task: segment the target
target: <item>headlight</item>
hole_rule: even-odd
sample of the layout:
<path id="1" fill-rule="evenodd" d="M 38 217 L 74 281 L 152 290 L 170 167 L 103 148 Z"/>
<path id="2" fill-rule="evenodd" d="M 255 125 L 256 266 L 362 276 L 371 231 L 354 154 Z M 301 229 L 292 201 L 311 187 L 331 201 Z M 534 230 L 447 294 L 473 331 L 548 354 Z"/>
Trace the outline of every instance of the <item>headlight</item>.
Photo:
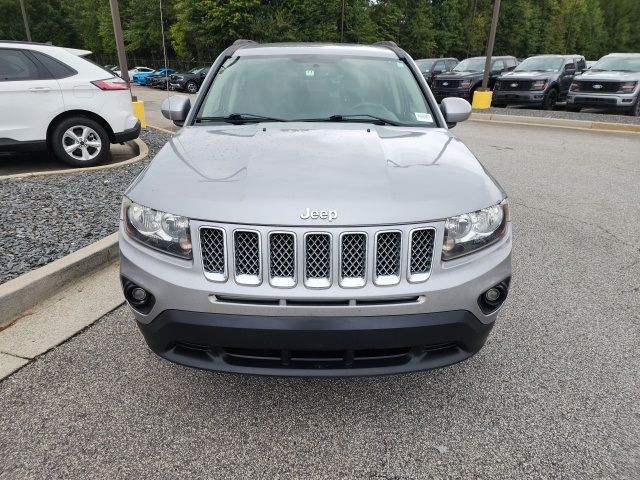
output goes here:
<path id="1" fill-rule="evenodd" d="M 541 80 L 537 81 L 534 81 L 532 88 L 534 90 L 544 90 L 546 86 L 547 82 L 547 80 Z"/>
<path id="2" fill-rule="evenodd" d="M 467 88 L 471 86 L 471 80 L 467 79 L 469 80 L 462 80 L 460 84 L 460 87 L 463 88 Z"/>
<path id="3" fill-rule="evenodd" d="M 508 201 L 506 199 L 499 204 L 466 214 L 447 218 L 445 225 L 445 230 L 442 254 L 443 260 L 451 260 L 481 249 L 497 241 L 507 233 L 507 224 L 510 220 L 509 215 Z"/>
<path id="4" fill-rule="evenodd" d="M 176 76 L 176 79 L 179 80 L 183 80 L 184 78 L 184 76 L 180 75 Z"/>
<path id="5" fill-rule="evenodd" d="M 192 248 L 189 218 L 159 211 L 138 204 L 125 197 L 123 201 L 123 219 L 125 223 L 125 230 L 129 236 L 150 247 L 172 255 L 186 259 L 192 259 Z"/>
<path id="6" fill-rule="evenodd" d="M 617 93 L 632 93 L 635 89 L 637 85 L 637 82 L 633 81 L 635 82 L 624 82 L 620 84 L 620 88 Z"/>
<path id="7" fill-rule="evenodd" d="M 579 84 L 576 82 L 572 82 L 570 87 L 570 91 L 579 91 Z"/>

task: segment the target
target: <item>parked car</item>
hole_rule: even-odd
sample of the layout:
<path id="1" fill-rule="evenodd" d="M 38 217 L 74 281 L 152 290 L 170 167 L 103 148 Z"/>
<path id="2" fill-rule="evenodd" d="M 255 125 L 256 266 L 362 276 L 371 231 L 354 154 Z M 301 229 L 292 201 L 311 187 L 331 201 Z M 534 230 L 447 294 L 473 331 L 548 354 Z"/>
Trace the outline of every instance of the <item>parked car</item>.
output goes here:
<path id="1" fill-rule="evenodd" d="M 128 70 L 129 79 L 132 80 L 134 75 L 138 73 L 150 73 L 154 71 L 154 69 L 148 67 L 138 66 L 137 66 L 132 69 Z M 121 72 L 119 68 L 118 68 L 113 71 L 119 76 L 121 76 Z"/>
<path id="2" fill-rule="evenodd" d="M 132 76 L 132 81 L 139 85 L 146 85 L 147 79 L 152 76 L 161 76 L 173 73 L 175 72 L 175 69 L 163 67 L 149 72 L 141 72 L 137 73 Z"/>
<path id="3" fill-rule="evenodd" d="M 582 72 L 586 69 L 586 62 L 584 57 L 579 55 L 540 55 L 527 58 L 512 71 L 498 77 L 494 86 L 492 105 L 499 107 L 503 107 L 509 104 L 523 104 L 540 106 L 546 110 L 553 110 L 558 101 L 565 101 L 571 84 L 575 75 Z"/>
<path id="4" fill-rule="evenodd" d="M 448 97 L 457 97 L 472 100 L 474 91 L 480 87 L 483 79 L 486 57 L 473 57 L 464 60 L 455 66 L 451 72 L 446 73 L 435 76 L 432 89 L 435 96 L 438 101 Z M 489 88 L 492 89 L 495 82 L 498 77 L 503 74 L 514 69 L 517 64 L 516 58 L 511 56 L 497 56 L 492 58 L 491 67 L 491 71 L 489 79 Z"/>
<path id="5" fill-rule="evenodd" d="M 0 151 L 22 151 L 50 149 L 56 157 L 72 166 L 89 166 L 98 164 L 107 159 L 111 143 L 119 143 L 139 137 L 140 123 L 132 111 L 131 97 L 128 84 L 111 72 L 83 58 L 92 52 L 33 43 L 0 41 L 0 104 L 5 114 L 0 115 Z"/>
<path id="6" fill-rule="evenodd" d="M 222 52 L 205 81 L 197 104 L 187 95 L 172 95 L 160 106 L 164 115 L 183 126 L 125 192 L 120 229 L 120 269 L 125 297 L 151 350 L 168 360 L 198 368 L 269 375 L 329 376 L 395 373 L 442 367 L 469 358 L 483 346 L 507 294 L 511 275 L 511 225 L 506 193 L 463 144 L 447 128 L 470 117 L 471 105 L 460 98 L 447 98 L 438 106 L 410 56 L 390 41 L 371 46 L 288 44 L 261 45 L 243 40 Z"/>
<path id="7" fill-rule="evenodd" d="M 184 73 L 175 73 L 170 76 L 170 85 L 174 90 L 185 91 L 189 93 L 197 93 L 209 70 L 209 67 L 205 67 L 201 68 L 196 68 Z"/>
<path id="8" fill-rule="evenodd" d="M 571 85 L 567 100 L 567 110 L 579 111 L 582 107 L 611 109 L 620 110 L 631 116 L 640 116 L 640 53 L 612 53 L 601 58 L 591 69 L 576 77 Z"/>
<path id="9" fill-rule="evenodd" d="M 158 75 L 152 75 L 147 78 L 146 85 L 149 87 L 160 89 L 167 89 L 169 86 L 169 80 L 170 74 L 162 74 Z"/>
<path id="10" fill-rule="evenodd" d="M 415 61 L 419 69 L 428 83 L 431 87 L 434 76 L 439 74 L 450 71 L 459 63 L 459 60 L 455 58 L 434 58 L 432 59 L 420 59 Z"/>

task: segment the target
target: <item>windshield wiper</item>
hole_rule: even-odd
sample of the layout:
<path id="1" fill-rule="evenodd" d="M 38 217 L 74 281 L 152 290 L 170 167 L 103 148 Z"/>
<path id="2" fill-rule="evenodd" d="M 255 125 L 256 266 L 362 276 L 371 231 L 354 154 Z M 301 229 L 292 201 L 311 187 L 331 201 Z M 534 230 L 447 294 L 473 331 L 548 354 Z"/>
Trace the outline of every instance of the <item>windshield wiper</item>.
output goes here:
<path id="1" fill-rule="evenodd" d="M 337 115 L 332 115 L 326 118 L 301 119 L 297 121 L 310 122 L 324 122 L 328 121 L 333 122 L 348 122 L 352 120 L 357 120 L 358 117 L 363 117 L 375 120 L 372 123 L 380 125 L 386 125 L 397 126 L 401 125 L 397 122 L 380 117 L 368 114 L 335 114 Z"/>
<path id="2" fill-rule="evenodd" d="M 213 122 L 217 121 L 231 123 L 242 123 L 252 121 L 257 121 L 286 122 L 287 120 L 283 119 L 247 113 L 234 113 L 227 116 L 213 117 L 202 117 L 196 119 L 196 123 L 207 122 Z"/>

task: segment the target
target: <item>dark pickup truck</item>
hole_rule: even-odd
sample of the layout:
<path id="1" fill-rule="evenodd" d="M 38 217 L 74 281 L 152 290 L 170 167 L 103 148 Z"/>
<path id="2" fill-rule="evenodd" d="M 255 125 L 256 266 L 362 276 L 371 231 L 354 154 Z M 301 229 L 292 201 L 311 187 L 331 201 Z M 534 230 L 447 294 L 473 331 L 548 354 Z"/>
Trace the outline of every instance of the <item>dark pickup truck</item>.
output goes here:
<path id="1" fill-rule="evenodd" d="M 438 102 L 447 97 L 458 97 L 466 99 L 470 101 L 473 99 L 473 94 L 481 85 L 484 73 L 486 57 L 472 57 L 464 60 L 458 64 L 450 71 L 436 76 L 433 81 L 432 90 L 435 97 Z M 492 58 L 491 67 L 491 74 L 489 80 L 489 88 L 492 88 L 497 78 L 504 73 L 513 70 L 517 64 L 517 58 L 510 56 L 497 56 Z"/>
<path id="2" fill-rule="evenodd" d="M 459 60 L 455 58 L 433 58 L 429 59 L 417 59 L 415 62 L 430 87 L 435 76 L 451 70 L 459 63 Z"/>
<path id="3" fill-rule="evenodd" d="M 530 105 L 540 106 L 546 110 L 552 110 L 558 101 L 565 101 L 575 75 L 586 70 L 586 59 L 580 55 L 538 55 L 527 58 L 512 71 L 497 78 L 494 88 L 492 103 L 494 107 L 504 107 L 509 104 Z"/>

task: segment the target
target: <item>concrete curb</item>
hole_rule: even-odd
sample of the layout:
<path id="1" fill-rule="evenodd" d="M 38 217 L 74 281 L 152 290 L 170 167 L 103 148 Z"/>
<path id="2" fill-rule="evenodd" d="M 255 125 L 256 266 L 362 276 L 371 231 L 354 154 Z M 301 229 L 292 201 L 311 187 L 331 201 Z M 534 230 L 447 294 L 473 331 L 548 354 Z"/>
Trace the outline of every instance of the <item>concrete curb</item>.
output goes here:
<path id="1" fill-rule="evenodd" d="M 92 273 L 104 265 L 118 258 L 119 254 L 118 241 L 118 232 L 40 268 L 31 271 L 0 285 L 0 329 L 5 328 L 29 310 L 68 284 L 87 274 Z"/>
<path id="2" fill-rule="evenodd" d="M 148 146 L 141 139 L 135 139 L 132 141 L 137 147 L 138 151 L 138 155 L 128 160 L 117 163 L 105 165 L 98 165 L 93 167 L 79 168 L 74 168 L 36 172 L 32 172 L 0 176 L 0 180 L 26 178 L 33 177 L 59 175 L 81 173 L 111 169 L 126 166 L 142 160 L 148 156 L 149 152 Z"/>
<path id="3" fill-rule="evenodd" d="M 150 128 L 152 128 L 162 132 L 170 134 L 175 135 L 176 132 L 163 128 L 152 125 L 146 125 Z"/>
<path id="4" fill-rule="evenodd" d="M 486 121 L 502 123 L 522 124 L 566 128 L 624 133 L 640 133 L 640 125 L 601 122 L 567 119 L 537 117 L 501 114 L 487 114 L 474 112 L 469 119 L 479 121 Z"/>

